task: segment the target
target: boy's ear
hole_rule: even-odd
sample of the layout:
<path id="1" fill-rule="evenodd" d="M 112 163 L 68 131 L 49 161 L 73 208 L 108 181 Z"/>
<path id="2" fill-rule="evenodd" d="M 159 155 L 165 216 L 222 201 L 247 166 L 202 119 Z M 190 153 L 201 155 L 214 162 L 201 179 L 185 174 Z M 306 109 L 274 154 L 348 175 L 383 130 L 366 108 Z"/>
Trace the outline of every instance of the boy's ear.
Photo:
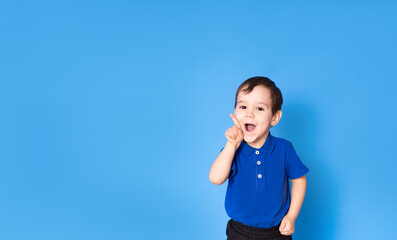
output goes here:
<path id="1" fill-rule="evenodd" d="M 280 110 L 278 110 L 273 116 L 271 123 L 272 127 L 273 126 L 277 125 L 280 120 L 282 115 L 282 111 Z"/>

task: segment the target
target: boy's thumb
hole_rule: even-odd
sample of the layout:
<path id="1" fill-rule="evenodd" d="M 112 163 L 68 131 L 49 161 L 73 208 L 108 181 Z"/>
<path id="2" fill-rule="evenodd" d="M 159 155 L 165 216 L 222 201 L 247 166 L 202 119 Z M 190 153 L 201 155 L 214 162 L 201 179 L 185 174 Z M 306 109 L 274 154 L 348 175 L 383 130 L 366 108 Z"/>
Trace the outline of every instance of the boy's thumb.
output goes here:
<path id="1" fill-rule="evenodd" d="M 281 233 L 284 229 L 286 224 L 285 225 L 285 221 L 282 221 L 280 225 L 279 230 Z"/>

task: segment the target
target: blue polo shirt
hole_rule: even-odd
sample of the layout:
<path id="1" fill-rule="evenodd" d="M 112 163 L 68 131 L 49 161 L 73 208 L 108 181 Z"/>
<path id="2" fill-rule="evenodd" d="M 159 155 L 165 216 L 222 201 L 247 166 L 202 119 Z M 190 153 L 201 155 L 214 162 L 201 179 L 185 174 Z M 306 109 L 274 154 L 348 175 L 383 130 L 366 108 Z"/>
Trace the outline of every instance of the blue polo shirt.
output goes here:
<path id="1" fill-rule="evenodd" d="M 258 149 L 251 147 L 243 140 L 236 152 L 233 160 L 229 177 L 225 201 L 225 208 L 229 217 L 246 225 L 254 227 L 265 228 L 276 226 L 288 212 L 290 203 L 290 190 L 288 178 L 293 179 L 299 178 L 306 174 L 309 170 L 301 161 L 293 147 L 290 141 L 272 136 L 269 130 L 268 136 L 262 147 Z"/>

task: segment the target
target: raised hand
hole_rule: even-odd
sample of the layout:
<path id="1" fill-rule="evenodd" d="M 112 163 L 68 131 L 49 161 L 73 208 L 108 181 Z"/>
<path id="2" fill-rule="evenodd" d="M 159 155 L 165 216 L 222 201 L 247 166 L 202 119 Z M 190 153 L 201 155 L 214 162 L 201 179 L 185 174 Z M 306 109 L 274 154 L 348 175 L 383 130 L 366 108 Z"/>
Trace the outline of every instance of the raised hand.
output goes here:
<path id="1" fill-rule="evenodd" d="M 225 135 L 228 141 L 233 144 L 240 145 L 244 138 L 244 134 L 242 130 L 242 127 L 240 123 L 235 116 L 231 113 L 229 114 L 233 121 L 235 125 L 226 130 Z"/>

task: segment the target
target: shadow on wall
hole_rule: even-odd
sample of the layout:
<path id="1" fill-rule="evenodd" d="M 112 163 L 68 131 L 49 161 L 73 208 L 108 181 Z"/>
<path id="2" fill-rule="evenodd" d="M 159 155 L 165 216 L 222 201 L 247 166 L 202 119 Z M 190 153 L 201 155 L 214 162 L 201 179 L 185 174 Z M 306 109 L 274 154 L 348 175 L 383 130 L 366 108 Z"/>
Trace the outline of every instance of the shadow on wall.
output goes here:
<path id="1" fill-rule="evenodd" d="M 322 239 L 324 240 L 333 239 L 336 227 L 339 192 L 335 175 L 332 170 L 327 164 L 328 159 L 321 151 L 317 137 L 319 132 L 326 132 L 324 131 L 319 131 L 318 124 L 318 116 L 309 101 L 308 103 L 300 103 L 290 104 L 284 109 L 285 113 L 283 121 L 283 127 L 279 129 L 282 136 L 294 136 L 293 139 L 289 139 L 292 143 L 302 161 L 310 169 L 306 177 L 308 183 L 304 202 L 298 218 L 295 223 L 295 232 L 292 236 L 297 239 L 314 240 Z"/>

